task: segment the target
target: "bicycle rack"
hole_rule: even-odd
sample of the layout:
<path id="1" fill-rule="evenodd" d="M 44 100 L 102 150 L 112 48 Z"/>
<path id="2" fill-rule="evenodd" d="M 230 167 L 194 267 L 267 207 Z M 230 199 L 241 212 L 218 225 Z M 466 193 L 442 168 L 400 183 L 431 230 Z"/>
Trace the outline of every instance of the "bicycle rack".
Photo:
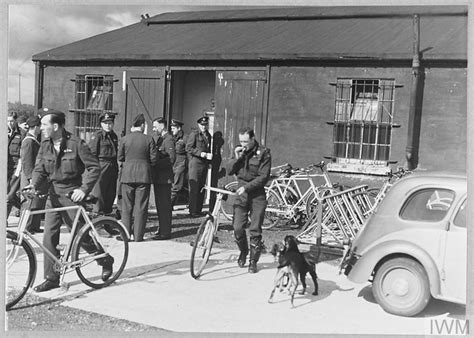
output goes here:
<path id="1" fill-rule="evenodd" d="M 344 239 L 353 239 L 364 224 L 370 213 L 372 205 L 370 199 L 366 193 L 368 185 L 361 185 L 336 193 L 327 195 L 328 191 L 323 189 L 318 193 L 317 198 L 318 202 L 317 211 L 311 215 L 308 221 L 306 229 L 296 237 L 301 243 L 321 245 L 334 246 L 342 248 Z"/>

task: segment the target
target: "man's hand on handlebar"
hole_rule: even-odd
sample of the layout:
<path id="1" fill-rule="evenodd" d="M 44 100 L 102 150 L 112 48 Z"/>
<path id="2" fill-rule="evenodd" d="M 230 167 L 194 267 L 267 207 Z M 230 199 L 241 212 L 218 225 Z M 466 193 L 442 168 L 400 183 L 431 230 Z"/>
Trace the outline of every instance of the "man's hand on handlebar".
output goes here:
<path id="1" fill-rule="evenodd" d="M 237 196 L 238 195 L 242 195 L 245 191 L 245 187 L 241 186 L 243 187 L 239 187 L 236 191 Z"/>
<path id="2" fill-rule="evenodd" d="M 70 197 L 70 199 L 74 202 L 78 202 L 82 201 L 85 197 L 86 196 L 85 192 L 79 189 L 74 189 Z"/>

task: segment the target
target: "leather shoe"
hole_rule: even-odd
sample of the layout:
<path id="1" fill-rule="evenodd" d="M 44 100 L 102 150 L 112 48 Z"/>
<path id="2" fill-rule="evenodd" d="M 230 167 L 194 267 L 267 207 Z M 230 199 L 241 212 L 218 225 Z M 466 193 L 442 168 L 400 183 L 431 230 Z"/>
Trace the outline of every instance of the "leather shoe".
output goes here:
<path id="1" fill-rule="evenodd" d="M 59 281 L 51 281 L 47 279 L 42 283 L 33 288 L 34 291 L 37 292 L 45 292 L 55 288 L 58 288 L 59 286 Z"/>
<path id="2" fill-rule="evenodd" d="M 108 255 L 109 256 L 104 257 L 100 263 L 98 264 L 102 265 L 103 269 L 102 268 L 102 273 L 101 277 L 103 281 L 107 281 L 109 279 L 113 272 L 113 267 L 114 259 L 112 256 Z"/>
<path id="3" fill-rule="evenodd" d="M 153 240 L 167 240 L 171 239 L 171 236 L 164 236 L 160 234 L 156 234 L 150 238 Z"/>
<path id="4" fill-rule="evenodd" d="M 27 229 L 31 234 L 42 233 L 43 233 L 43 230 L 39 228 L 35 229 Z"/>
<path id="5" fill-rule="evenodd" d="M 196 213 L 191 213 L 188 215 L 192 218 L 197 218 L 205 216 L 207 214 L 200 212 Z"/>

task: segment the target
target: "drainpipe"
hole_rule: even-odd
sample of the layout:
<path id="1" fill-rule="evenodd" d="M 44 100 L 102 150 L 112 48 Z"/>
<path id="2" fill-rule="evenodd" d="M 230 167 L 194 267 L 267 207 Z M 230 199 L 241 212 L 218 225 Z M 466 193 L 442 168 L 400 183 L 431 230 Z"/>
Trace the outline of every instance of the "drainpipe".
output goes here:
<path id="1" fill-rule="evenodd" d="M 35 105 L 36 109 L 42 108 L 43 102 L 43 94 L 44 72 L 44 66 L 39 62 L 41 61 L 36 61 L 35 64 Z"/>
<path id="2" fill-rule="evenodd" d="M 418 92 L 420 76 L 420 28 L 419 15 L 415 14 L 413 17 L 414 39 L 414 52 L 412 64 L 412 72 L 413 76 L 412 81 L 412 88 L 410 96 L 410 101 L 409 114 L 408 127 L 407 144 L 406 149 L 407 169 L 412 170 L 416 168 L 418 160 L 418 143 L 415 136 L 416 126 Z"/>

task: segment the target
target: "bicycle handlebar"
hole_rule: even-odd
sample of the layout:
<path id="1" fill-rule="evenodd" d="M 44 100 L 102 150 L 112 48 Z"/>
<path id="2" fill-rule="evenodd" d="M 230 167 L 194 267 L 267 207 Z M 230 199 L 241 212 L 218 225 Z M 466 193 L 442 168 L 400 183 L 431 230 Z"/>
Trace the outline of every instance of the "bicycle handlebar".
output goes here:
<path id="1" fill-rule="evenodd" d="M 236 195 L 236 193 L 229 190 L 218 188 L 210 186 L 205 186 L 204 189 L 212 191 L 217 193 L 221 193 L 227 195 Z"/>

